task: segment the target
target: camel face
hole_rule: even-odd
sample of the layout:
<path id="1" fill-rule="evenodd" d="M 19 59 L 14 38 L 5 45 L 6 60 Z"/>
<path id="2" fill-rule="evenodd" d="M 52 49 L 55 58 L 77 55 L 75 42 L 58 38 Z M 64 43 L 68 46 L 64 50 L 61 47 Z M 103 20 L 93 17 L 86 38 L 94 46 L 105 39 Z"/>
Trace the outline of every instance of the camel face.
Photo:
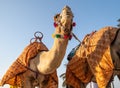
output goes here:
<path id="1" fill-rule="evenodd" d="M 57 26 L 60 26 L 60 32 L 62 32 L 62 34 L 70 34 L 72 30 L 72 24 L 73 18 L 73 14 L 70 7 L 66 6 L 62 9 L 62 10 L 60 14 L 57 14 L 54 18 L 55 22 L 59 25 Z"/>
<path id="2" fill-rule="evenodd" d="M 62 29 L 65 31 L 63 32 L 70 33 L 72 29 L 72 28 L 73 14 L 70 8 L 71 7 L 65 6 L 62 11 L 60 15 L 61 20 L 60 20 L 63 27 L 66 27 Z"/>

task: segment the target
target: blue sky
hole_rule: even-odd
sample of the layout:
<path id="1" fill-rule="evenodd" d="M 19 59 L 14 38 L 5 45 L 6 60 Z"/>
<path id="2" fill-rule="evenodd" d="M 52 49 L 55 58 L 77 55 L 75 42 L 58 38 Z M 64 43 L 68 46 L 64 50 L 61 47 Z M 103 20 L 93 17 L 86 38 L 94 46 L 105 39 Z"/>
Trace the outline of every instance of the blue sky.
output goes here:
<path id="1" fill-rule="evenodd" d="M 82 40 L 86 34 L 91 32 L 95 30 L 98 30 L 103 27 L 108 26 L 115 26 L 119 23 L 117 21 L 120 17 L 120 10 L 119 12 L 120 7 L 119 2 L 120 4 L 120 0 L 0 0 L 0 79 L 1 79 L 3 75 L 9 67 L 21 53 L 25 46 L 29 44 L 29 40 L 33 37 L 34 32 L 39 31 L 43 33 L 44 35 L 43 41 L 45 44 L 49 49 L 51 48 L 53 43 L 53 39 L 51 36 L 55 29 L 53 26 L 53 18 L 55 14 L 60 12 L 65 5 L 66 5 L 70 6 L 74 14 L 74 20 L 77 24 L 73 31 L 77 36 L 80 40 Z M 70 52 L 72 48 L 78 45 L 78 41 L 77 41 L 73 38 L 69 43 L 65 57 L 61 65 L 58 70 L 58 75 L 64 72 L 65 72 L 65 68 L 64 64 L 67 63 L 66 57 L 69 52 Z M 119 80 L 115 79 L 116 88 L 119 88 L 118 81 Z M 8 86 L 4 86 L 3 88 L 8 88 Z M 61 84 L 61 78 L 60 80 L 60 86 Z"/>

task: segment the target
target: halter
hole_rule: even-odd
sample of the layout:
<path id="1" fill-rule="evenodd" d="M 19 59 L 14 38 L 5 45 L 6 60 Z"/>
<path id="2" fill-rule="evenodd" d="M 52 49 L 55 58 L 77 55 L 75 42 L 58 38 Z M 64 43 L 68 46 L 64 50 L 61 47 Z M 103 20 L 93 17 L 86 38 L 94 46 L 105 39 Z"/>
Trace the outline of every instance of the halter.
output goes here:
<path id="1" fill-rule="evenodd" d="M 72 35 L 73 33 L 68 34 L 70 35 L 64 34 L 65 35 L 57 34 L 52 34 L 52 37 L 55 38 L 60 38 L 67 39 L 71 40 L 72 39 Z M 54 24 L 53 24 L 55 28 L 59 26 L 64 30 L 65 30 L 65 26 L 64 26 L 59 22 L 61 21 L 56 21 L 58 22 L 54 22 Z M 72 24 L 73 27 L 77 25 L 76 24 L 74 21 Z"/>
<path id="2" fill-rule="evenodd" d="M 52 34 L 52 37 L 55 38 L 55 37 L 58 38 L 68 39 L 71 40 L 72 38 L 72 34 L 68 35 L 63 34 L 65 35 L 57 34 Z"/>

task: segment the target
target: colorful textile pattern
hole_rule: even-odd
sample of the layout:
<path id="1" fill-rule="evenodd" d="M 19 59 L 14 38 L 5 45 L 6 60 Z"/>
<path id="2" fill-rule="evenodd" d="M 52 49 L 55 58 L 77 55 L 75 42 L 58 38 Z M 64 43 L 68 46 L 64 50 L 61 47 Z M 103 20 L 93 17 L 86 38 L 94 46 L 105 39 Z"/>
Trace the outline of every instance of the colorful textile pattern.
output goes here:
<path id="1" fill-rule="evenodd" d="M 55 72 L 47 76 L 49 77 L 48 84 L 46 88 L 58 88 L 58 78 L 56 70 Z"/>
<path id="2" fill-rule="evenodd" d="M 111 56 L 110 51 L 110 45 L 113 40 L 114 40 L 116 33 L 118 29 L 119 28 L 111 27 L 105 27 L 101 29 L 94 33 L 92 33 L 86 36 L 82 42 L 81 46 L 79 48 L 76 52 L 76 53 L 73 57 L 69 62 L 67 66 L 66 77 L 67 84 L 71 85 L 75 88 L 80 88 L 80 83 L 86 83 L 90 82 L 92 77 L 95 76 L 97 83 L 99 88 L 106 88 L 107 85 L 113 73 L 114 65 L 113 65 Z M 72 80 L 73 78 L 73 82 Z"/>
<path id="3" fill-rule="evenodd" d="M 29 69 L 25 67 L 29 67 L 29 63 L 30 59 L 33 59 L 39 52 L 44 51 L 48 51 L 47 47 L 41 42 L 34 42 L 32 43 L 31 43 L 25 48 L 21 54 L 16 60 L 9 68 L 6 73 L 3 77 L 0 83 L 0 86 L 3 86 L 5 84 L 9 84 L 13 86 L 21 86 L 22 84 L 23 79 L 21 79 L 22 73 L 24 74 L 25 71 L 29 70 Z M 57 82 L 58 85 L 57 74 L 56 72 L 54 73 L 49 75 L 52 81 L 53 81 L 52 84 L 55 80 L 55 84 Z"/>

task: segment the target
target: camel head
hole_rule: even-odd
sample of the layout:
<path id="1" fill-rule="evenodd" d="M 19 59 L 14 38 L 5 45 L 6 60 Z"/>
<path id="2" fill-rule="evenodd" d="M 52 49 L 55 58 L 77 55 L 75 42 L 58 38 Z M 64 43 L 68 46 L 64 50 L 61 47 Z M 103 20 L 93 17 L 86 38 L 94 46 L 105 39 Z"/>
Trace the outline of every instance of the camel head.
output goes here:
<path id="1" fill-rule="evenodd" d="M 73 22 L 73 17 L 74 17 L 70 7 L 66 6 L 62 9 L 62 10 L 60 14 L 56 14 L 54 17 L 54 21 L 55 21 L 54 25 L 56 28 L 57 33 L 59 33 L 63 35 L 70 35 L 72 30 L 72 27 L 76 24 L 74 23 Z"/>

